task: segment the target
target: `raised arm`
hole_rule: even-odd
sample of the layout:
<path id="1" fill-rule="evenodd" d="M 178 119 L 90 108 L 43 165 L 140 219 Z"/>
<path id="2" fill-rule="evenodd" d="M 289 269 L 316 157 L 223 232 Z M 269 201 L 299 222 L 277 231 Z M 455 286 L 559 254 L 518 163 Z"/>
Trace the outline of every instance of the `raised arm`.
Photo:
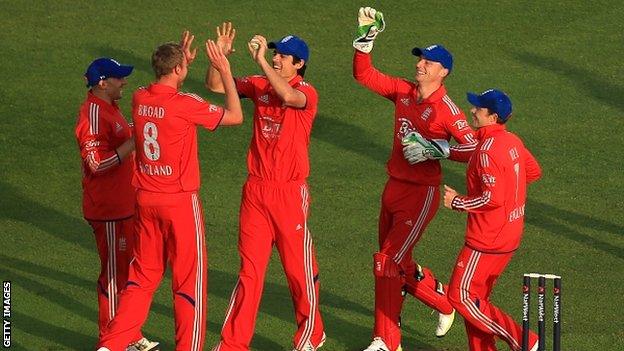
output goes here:
<path id="1" fill-rule="evenodd" d="M 294 88 L 274 70 L 271 64 L 267 61 L 265 56 L 267 49 L 267 42 L 266 38 L 260 35 L 255 35 L 248 44 L 248 47 L 251 55 L 254 60 L 262 70 L 278 96 L 282 101 L 284 105 L 299 108 L 304 108 L 306 105 L 307 99 L 304 93 Z M 305 63 L 302 59 L 301 62 L 302 66 Z"/>
<path id="2" fill-rule="evenodd" d="M 213 68 L 218 72 L 221 77 L 225 94 L 225 108 L 224 115 L 220 123 L 222 125 L 237 125 L 243 122 L 242 110 L 239 98 L 231 71 L 229 61 L 219 46 L 213 40 L 206 40 L 206 52 Z"/>
<path id="3" fill-rule="evenodd" d="M 217 46 L 221 49 L 225 56 L 227 56 L 236 50 L 233 47 L 233 42 L 236 35 L 236 31 L 231 22 L 224 22 L 221 26 L 216 28 L 217 39 L 216 42 Z M 208 90 L 217 93 L 225 94 L 224 86 L 221 75 L 219 73 L 211 64 L 206 72 L 205 85 Z"/>
<path id="4" fill-rule="evenodd" d="M 373 47 L 374 40 L 379 33 L 385 29 L 385 23 L 382 13 L 370 7 L 359 8 L 358 17 L 358 27 L 353 44 L 355 51 L 353 59 L 353 76 L 357 82 L 374 92 L 387 98 L 393 100 L 399 79 L 382 73 L 373 66 L 370 53 Z"/>

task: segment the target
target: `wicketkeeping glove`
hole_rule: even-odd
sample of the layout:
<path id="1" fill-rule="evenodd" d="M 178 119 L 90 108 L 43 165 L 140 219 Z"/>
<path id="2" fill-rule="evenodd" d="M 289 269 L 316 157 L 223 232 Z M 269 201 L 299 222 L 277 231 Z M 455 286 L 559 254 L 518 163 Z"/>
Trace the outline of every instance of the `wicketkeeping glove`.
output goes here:
<path id="1" fill-rule="evenodd" d="M 404 145 L 403 152 L 405 159 L 411 164 L 419 163 L 428 159 L 441 159 L 448 158 L 450 151 L 450 147 L 447 140 L 441 139 L 426 140 L 419 132 L 409 132 L 402 140 L 402 145 Z"/>
<path id="2" fill-rule="evenodd" d="M 373 47 L 373 42 L 377 35 L 385 29 L 385 23 L 382 12 L 376 10 L 370 7 L 363 7 L 359 9 L 358 16 L 358 27 L 355 38 L 353 42 L 353 47 L 358 50 L 365 53 L 370 53 Z"/>

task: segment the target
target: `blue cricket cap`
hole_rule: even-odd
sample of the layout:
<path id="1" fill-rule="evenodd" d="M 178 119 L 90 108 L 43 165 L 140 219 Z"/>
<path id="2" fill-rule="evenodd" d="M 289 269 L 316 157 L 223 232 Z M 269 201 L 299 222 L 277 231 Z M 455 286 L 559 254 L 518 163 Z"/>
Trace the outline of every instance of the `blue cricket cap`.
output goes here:
<path id="1" fill-rule="evenodd" d="M 478 95 L 473 93 L 467 93 L 467 100 L 476 107 L 487 108 L 496 113 L 500 119 L 504 122 L 508 120 L 512 113 L 512 104 L 510 98 L 502 91 L 495 89 L 489 89 Z"/>
<path id="2" fill-rule="evenodd" d="M 84 75 L 87 80 L 87 87 L 92 87 L 98 84 L 100 80 L 106 79 L 111 77 L 118 78 L 123 78 L 129 76 L 133 70 L 133 66 L 129 65 L 123 65 L 111 58 L 98 58 L 91 63 L 87 69 L 86 73 Z"/>
<path id="3" fill-rule="evenodd" d="M 309 50 L 307 45 L 304 40 L 296 36 L 292 35 L 288 35 L 277 41 L 275 41 L 268 43 L 268 48 L 274 49 L 279 53 L 287 55 L 291 55 L 303 60 L 307 63 L 309 56 Z"/>
<path id="4" fill-rule="evenodd" d="M 453 62 L 453 58 L 450 52 L 445 48 L 442 45 L 436 44 L 424 48 L 420 48 L 416 47 L 412 49 L 412 54 L 416 56 L 421 56 L 426 59 L 432 61 L 439 62 L 442 66 L 450 71 L 452 70 Z"/>

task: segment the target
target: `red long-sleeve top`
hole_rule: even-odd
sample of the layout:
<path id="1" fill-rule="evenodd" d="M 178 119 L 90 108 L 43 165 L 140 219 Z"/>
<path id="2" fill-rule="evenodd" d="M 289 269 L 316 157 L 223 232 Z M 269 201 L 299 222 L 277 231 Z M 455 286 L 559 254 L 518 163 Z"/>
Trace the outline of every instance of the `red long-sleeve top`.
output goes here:
<path id="1" fill-rule="evenodd" d="M 506 130 L 504 125 L 496 124 L 481 128 L 476 132 L 479 143 L 468 163 L 467 179 L 467 196 L 455 196 L 452 202 L 452 209 L 468 212 L 465 242 L 467 246 L 479 251 L 491 253 L 504 253 L 516 250 L 520 243 L 524 225 L 524 219 L 527 185 L 541 177 L 541 169 L 537 161 L 517 136 Z"/>
<path id="2" fill-rule="evenodd" d="M 413 131 L 417 131 L 424 137 L 428 139 L 444 139 L 448 140 L 452 137 L 459 143 L 451 147 L 449 159 L 467 163 L 477 143 L 473 131 L 466 120 L 464 113 L 457 107 L 446 93 L 446 89 L 443 85 L 426 99 L 421 99 L 417 84 L 408 80 L 387 75 L 380 72 L 372 64 L 371 56 L 356 50 L 353 59 L 353 75 L 359 83 L 376 93 L 392 101 L 395 105 L 395 122 L 392 152 L 387 163 L 387 172 L 390 177 L 409 182 L 425 185 L 439 185 L 442 179 L 441 166 L 439 160 L 429 160 L 411 165 L 404 159 L 401 142 L 404 136 Z"/>

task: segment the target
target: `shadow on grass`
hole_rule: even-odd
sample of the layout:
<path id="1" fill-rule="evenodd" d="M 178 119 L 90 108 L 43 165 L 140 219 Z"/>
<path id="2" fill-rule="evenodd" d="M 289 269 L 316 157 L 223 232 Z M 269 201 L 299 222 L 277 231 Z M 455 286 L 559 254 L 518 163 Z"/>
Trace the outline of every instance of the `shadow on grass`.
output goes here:
<path id="1" fill-rule="evenodd" d="M 70 295 L 60 290 L 42 283 L 27 276 L 4 268 L 0 268 L 0 275 L 11 277 L 12 284 L 22 287 L 25 290 L 46 300 L 48 305 L 59 307 L 67 312 L 68 314 L 82 317 L 87 320 L 97 322 L 98 316 L 98 310 L 93 307 L 98 305 L 93 303 L 89 305 L 77 300 Z"/>
<path id="2" fill-rule="evenodd" d="M 370 327 L 364 327 L 347 321 L 341 320 L 326 311 L 323 310 L 323 306 L 329 306 L 352 310 L 367 315 L 372 315 L 372 310 L 342 297 L 327 291 L 323 286 L 321 280 L 321 287 L 320 300 L 322 317 L 330 337 L 336 337 L 345 342 L 350 339 L 354 341 L 362 341 L 357 339 L 365 334 L 367 338 L 370 336 Z M 290 292 L 285 284 L 279 284 L 271 282 L 265 282 L 261 306 L 260 311 L 282 320 L 284 323 L 292 325 L 293 333 L 296 327 L 296 323 L 293 306 L 291 302 Z M 210 270 L 209 275 L 210 281 L 217 281 L 221 284 L 209 284 L 209 290 L 210 294 L 229 300 L 234 286 L 237 280 L 237 274 L 216 270 Z M 252 344 L 258 349 L 273 349 L 261 347 L 257 342 L 262 342 L 263 336 L 257 333 Z M 268 335 L 263 337 L 268 339 L 272 336 Z"/>
<path id="3" fill-rule="evenodd" d="M 313 138 L 321 140 L 337 147 L 366 157 L 379 164 L 384 165 L 390 155 L 391 148 L 388 146 L 383 146 L 376 143 L 376 137 L 359 126 L 343 121 L 335 117 L 319 114 L 315 120 L 312 135 Z"/>
<path id="4" fill-rule="evenodd" d="M 262 335 L 256 333 L 253 338 L 252 343 L 252 349 L 257 350 L 281 350 L 283 346 L 269 338 Z M 217 323 L 208 321 L 207 323 L 210 330 L 215 331 L 217 335 L 220 335 L 220 330 L 221 332 L 222 325 Z M 206 344 L 203 350 L 211 350 L 215 345 L 210 345 Z"/>
<path id="5" fill-rule="evenodd" d="M 373 316 L 373 311 L 369 308 L 331 292 L 323 286 L 321 281 L 320 303 L 322 316 L 328 336 L 351 348 L 355 346 L 363 348 L 367 346 L 371 336 L 372 325 L 360 325 L 344 319 L 333 313 L 328 312 L 325 307 L 337 308 L 354 312 L 367 316 Z M 286 285 L 266 281 L 263 293 L 261 312 L 271 315 L 292 326 L 293 333 L 295 329 L 295 318 L 292 304 L 286 303 L 291 301 L 290 293 Z M 233 288 L 237 280 L 236 274 L 217 270 L 210 270 L 209 275 L 209 293 L 220 297 L 229 300 Z M 256 333 L 253 340 L 253 349 L 266 350 L 280 348 L 278 344 L 271 340 L 271 335 L 264 336 Z M 433 349 L 433 346 L 420 341 L 422 334 L 410 328 L 406 328 L 404 336 L 405 343 Z M 219 284 L 210 283 L 217 280 Z M 220 331 L 221 326 L 219 325 L 216 330 Z M 210 328 L 216 328 L 212 324 Z"/>
<path id="6" fill-rule="evenodd" d="M 32 335 L 47 340 L 51 340 L 69 349 L 76 350 L 90 350 L 97 344 L 97 337 L 85 335 L 58 325 L 61 323 L 55 323 L 56 321 L 49 323 L 16 311 L 12 311 L 12 319 L 13 327 L 22 331 L 27 334 Z M 32 348 L 27 349 L 32 350 Z"/>
<path id="7" fill-rule="evenodd" d="M 613 256 L 620 259 L 624 259 L 624 249 L 605 241 L 584 233 L 583 230 L 593 230 L 600 231 L 621 236 L 624 231 L 624 227 L 601 219 L 594 218 L 586 214 L 574 212 L 557 208 L 551 205 L 529 199 L 527 206 L 530 209 L 526 219 L 527 223 L 543 229 L 557 236 L 562 236 Z"/>
<path id="8" fill-rule="evenodd" d="M 0 218 L 17 221 L 30 224 L 51 235 L 61 240 L 74 245 L 78 245 L 84 249 L 91 251 L 96 249 L 95 242 L 91 231 L 86 222 L 71 217 L 64 213 L 36 202 L 23 194 L 15 186 L 0 181 L 0 214 Z"/>
<path id="9" fill-rule="evenodd" d="M 512 56 L 523 64 L 527 63 L 531 65 L 560 75 L 569 79 L 571 83 L 576 85 L 588 96 L 592 97 L 598 101 L 624 111 L 624 99 L 621 98 L 624 96 L 624 87 L 620 85 L 612 83 L 615 80 L 605 79 L 584 68 L 577 67 L 559 58 L 546 56 L 531 52 L 521 51 L 512 51 Z M 619 79 L 615 81 L 621 82 Z"/>
<path id="10" fill-rule="evenodd" d="M 92 290 L 94 293 L 94 303 L 97 303 L 96 291 L 97 289 L 97 272 L 94 272 L 94 279 L 93 281 L 65 272 L 48 267 L 47 267 L 21 259 L 0 254 L 0 260 L 3 264 L 8 263 L 8 268 L 14 270 L 39 276 L 43 278 L 55 280 L 62 283 L 66 283 L 85 290 Z M 166 316 L 173 316 L 171 308 L 159 303 L 152 303 L 152 310 Z"/>

